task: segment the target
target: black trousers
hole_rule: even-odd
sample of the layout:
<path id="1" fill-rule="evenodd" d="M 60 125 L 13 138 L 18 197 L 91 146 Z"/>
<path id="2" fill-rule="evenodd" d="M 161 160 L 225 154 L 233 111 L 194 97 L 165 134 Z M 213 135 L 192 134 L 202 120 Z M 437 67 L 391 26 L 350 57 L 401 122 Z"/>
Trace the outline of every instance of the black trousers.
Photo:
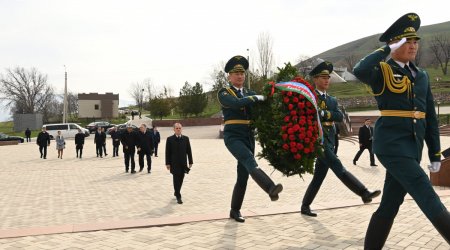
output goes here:
<path id="1" fill-rule="evenodd" d="M 39 146 L 39 150 L 41 155 L 41 159 L 42 157 L 45 158 L 46 158 L 47 152 L 47 145 L 43 146 Z"/>
<path id="2" fill-rule="evenodd" d="M 103 153 L 103 145 L 101 144 L 96 144 L 96 151 L 97 157 L 100 156 L 102 157 Z"/>
<path id="3" fill-rule="evenodd" d="M 146 156 L 147 164 L 147 170 L 150 171 L 151 169 L 151 157 L 150 152 L 139 152 L 139 163 L 140 169 L 141 171 L 144 167 L 144 156 Z"/>
<path id="4" fill-rule="evenodd" d="M 134 159 L 135 151 L 130 151 L 132 152 L 124 152 L 125 166 L 126 170 L 128 170 L 130 165 L 130 160 L 131 162 L 131 171 L 135 171 L 135 161 Z"/>
<path id="5" fill-rule="evenodd" d="M 173 177 L 174 195 L 179 199 L 181 198 L 181 189 L 183 182 L 185 174 L 184 173 L 182 174 L 173 174 L 172 173 Z"/>
<path id="6" fill-rule="evenodd" d="M 371 143 L 367 145 L 364 145 L 360 146 L 360 150 L 357 153 L 354 158 L 354 161 L 358 161 L 358 160 L 365 149 L 367 149 L 369 151 L 370 157 L 370 164 L 372 165 L 376 164 L 375 163 L 374 155 L 372 149 L 372 145 Z"/>
<path id="7" fill-rule="evenodd" d="M 31 142 L 31 137 L 29 136 L 26 137 L 26 142 Z"/>
<path id="8" fill-rule="evenodd" d="M 106 144 L 103 144 L 102 149 L 103 147 L 104 155 L 106 156 L 107 155 L 106 148 Z"/>
<path id="9" fill-rule="evenodd" d="M 118 156 L 120 156 L 118 154 L 119 150 L 119 146 L 120 144 L 115 145 L 114 143 L 113 145 L 113 157 Z"/>
<path id="10" fill-rule="evenodd" d="M 80 157 L 81 159 L 83 151 L 83 146 L 76 146 L 76 153 L 77 157 Z"/>
<path id="11" fill-rule="evenodd" d="M 154 146 L 154 155 L 157 156 L 158 156 L 158 144 L 160 143 L 155 143 Z"/>

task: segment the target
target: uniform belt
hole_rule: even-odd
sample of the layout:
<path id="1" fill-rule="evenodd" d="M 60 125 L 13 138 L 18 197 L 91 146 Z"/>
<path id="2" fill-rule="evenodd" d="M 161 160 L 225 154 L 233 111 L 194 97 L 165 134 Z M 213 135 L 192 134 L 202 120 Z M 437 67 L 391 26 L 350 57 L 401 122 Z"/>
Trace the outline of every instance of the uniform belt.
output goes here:
<path id="1" fill-rule="evenodd" d="M 324 126 L 333 126 L 334 124 L 334 122 L 322 122 L 320 123 Z"/>
<path id="2" fill-rule="evenodd" d="M 426 115 L 426 113 L 425 112 L 417 111 L 398 110 L 380 110 L 381 116 L 382 116 L 401 117 L 419 119 L 425 119 Z"/>
<path id="3" fill-rule="evenodd" d="M 248 125 L 252 122 L 249 120 L 228 120 L 224 122 L 225 125 L 232 124 L 243 124 Z"/>

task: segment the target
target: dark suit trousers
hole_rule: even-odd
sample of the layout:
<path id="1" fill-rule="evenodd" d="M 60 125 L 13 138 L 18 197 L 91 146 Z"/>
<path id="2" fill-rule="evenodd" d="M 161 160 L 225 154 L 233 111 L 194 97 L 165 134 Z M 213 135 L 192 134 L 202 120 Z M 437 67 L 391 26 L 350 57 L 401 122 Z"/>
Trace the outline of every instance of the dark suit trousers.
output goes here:
<path id="1" fill-rule="evenodd" d="M 181 174 L 173 174 L 172 173 L 173 177 L 174 195 L 179 199 L 181 198 L 181 189 L 183 182 L 185 174 L 183 173 Z"/>
<path id="2" fill-rule="evenodd" d="M 157 156 L 158 156 L 158 147 L 159 143 L 155 143 L 154 146 L 154 155 Z"/>
<path id="3" fill-rule="evenodd" d="M 103 145 L 101 144 L 96 144 L 96 151 L 97 157 L 100 156 L 104 155 L 103 154 Z"/>
<path id="4" fill-rule="evenodd" d="M 113 143 L 113 158 L 115 156 L 119 156 L 118 151 L 119 153 L 119 145 L 114 145 Z"/>
<path id="5" fill-rule="evenodd" d="M 380 217 L 388 219 L 394 219 L 397 214 L 406 194 L 409 193 L 422 211 L 430 221 L 433 221 L 442 211 L 447 210 L 434 190 L 428 177 L 416 159 L 398 156 L 384 155 L 377 155 L 378 159 L 386 169 L 386 177 L 380 205 L 374 214 Z"/>
<path id="6" fill-rule="evenodd" d="M 39 146 L 39 150 L 42 158 L 43 157 L 46 158 L 47 152 L 47 145 L 43 146 Z"/>
<path id="7" fill-rule="evenodd" d="M 371 143 L 367 145 L 360 146 L 360 150 L 357 153 L 354 158 L 354 161 L 358 161 L 358 160 L 365 149 L 367 149 L 369 151 L 370 157 L 370 164 L 372 165 L 376 164 L 375 163 L 374 155 L 372 149 L 372 145 Z"/>
<path id="8" fill-rule="evenodd" d="M 135 169 L 135 161 L 134 159 L 135 151 L 131 151 L 131 152 L 128 151 L 124 153 L 124 158 L 126 170 L 130 169 L 129 168 L 130 162 L 131 160 L 131 171 L 134 171 Z"/>
<path id="9" fill-rule="evenodd" d="M 139 163 L 140 169 L 141 171 L 144 167 L 144 156 L 146 156 L 147 164 L 147 170 L 151 170 L 151 156 L 149 152 L 148 153 L 146 152 L 142 152 L 142 151 L 138 153 L 139 157 Z"/>

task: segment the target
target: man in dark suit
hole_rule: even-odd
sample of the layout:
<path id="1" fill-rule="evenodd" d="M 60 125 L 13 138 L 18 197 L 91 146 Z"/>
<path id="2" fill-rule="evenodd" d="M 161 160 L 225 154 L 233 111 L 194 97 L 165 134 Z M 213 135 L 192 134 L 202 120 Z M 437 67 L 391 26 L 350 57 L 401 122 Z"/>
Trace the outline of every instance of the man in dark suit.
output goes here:
<path id="1" fill-rule="evenodd" d="M 139 165 L 140 167 L 139 172 L 143 171 L 144 165 L 144 156 L 146 157 L 147 163 L 147 170 L 150 175 L 151 171 L 151 155 L 153 151 L 153 135 L 149 130 L 148 132 L 147 127 L 145 124 L 141 124 L 139 130 L 138 134 L 139 142 L 138 147 L 139 161 Z"/>
<path id="2" fill-rule="evenodd" d="M 185 173 L 189 173 L 193 163 L 192 152 L 190 142 L 187 136 L 182 135 L 182 125 L 179 123 L 175 123 L 173 127 L 174 129 L 174 135 L 167 138 L 166 143 L 165 161 L 167 169 L 169 170 L 173 176 L 174 195 L 175 195 L 178 205 L 183 203 L 180 191 L 184 180 Z"/>
<path id="3" fill-rule="evenodd" d="M 383 33 L 379 40 L 385 45 L 363 58 L 354 68 L 354 75 L 360 80 L 370 86 L 374 93 L 381 116 L 375 124 L 373 142 L 373 149 L 378 159 L 386 169 L 383 195 L 379 206 L 372 216 L 365 237 L 365 249 L 382 249 L 391 229 L 392 225 L 406 194 L 410 194 L 418 206 L 446 241 L 450 244 L 450 214 L 431 185 L 428 175 L 420 165 L 424 143 L 427 143 L 429 163 L 428 169 L 432 172 L 439 172 L 441 163 L 440 141 L 438 123 L 428 75 L 426 71 L 414 65 L 419 45 L 420 36 L 416 33 L 420 26 L 420 17 L 415 13 L 409 13 L 402 16 Z"/>
<path id="4" fill-rule="evenodd" d="M 117 126 L 115 126 L 111 129 L 110 134 L 112 140 L 113 148 L 113 157 L 119 156 L 118 154 L 120 143 L 121 136 L 119 131 L 117 130 Z"/>
<path id="5" fill-rule="evenodd" d="M 31 142 L 31 131 L 28 127 L 25 131 L 26 140 L 27 142 Z"/>
<path id="6" fill-rule="evenodd" d="M 367 118 L 366 117 L 364 125 L 359 129 L 359 133 L 358 136 L 360 149 L 355 156 L 353 160 L 353 164 L 356 165 L 356 163 L 361 155 L 365 149 L 368 149 L 370 156 L 370 166 L 377 166 L 375 163 L 374 155 L 372 149 L 373 129 L 374 128 L 370 126 L 371 124 L 371 120 Z"/>
<path id="7" fill-rule="evenodd" d="M 360 197 L 365 204 L 370 202 L 381 193 L 380 190 L 370 191 L 355 176 L 345 169 L 345 168 L 334 152 L 335 146 L 335 122 L 341 122 L 344 116 L 338 107 L 338 103 L 336 98 L 328 94 L 327 91 L 330 85 L 330 75 L 333 70 L 333 66 L 330 62 L 324 61 L 319 64 L 309 73 L 313 80 L 318 98 L 319 116 L 323 128 L 324 140 L 323 144 L 324 150 L 324 154 L 317 158 L 314 171 L 314 176 L 305 193 L 302 203 L 300 212 L 305 215 L 314 217 L 318 215 L 310 210 L 310 206 L 315 198 L 330 168 L 338 178 L 353 192 Z"/>
<path id="8" fill-rule="evenodd" d="M 158 146 L 160 142 L 160 134 L 156 126 L 153 126 L 153 137 L 154 151 L 155 157 L 158 157 Z"/>
<path id="9" fill-rule="evenodd" d="M 85 135 L 81 129 L 78 129 L 78 133 L 75 136 L 76 153 L 76 157 L 81 159 L 82 158 L 83 148 L 85 141 Z"/>
<path id="10" fill-rule="evenodd" d="M 99 127 L 96 132 L 95 135 L 94 140 L 94 144 L 96 144 L 96 149 L 97 157 L 103 158 L 103 147 L 106 142 L 106 135 L 103 131 L 102 133 L 102 129 Z"/>
<path id="11" fill-rule="evenodd" d="M 126 172 L 128 172 L 130 164 L 130 160 L 131 162 L 131 172 L 129 173 L 133 174 L 136 173 L 135 168 L 135 162 L 134 157 L 135 153 L 135 149 L 138 144 L 138 137 L 131 124 L 129 124 L 126 131 L 122 133 L 121 137 L 121 141 L 123 148 L 124 157 L 125 165 Z"/>
<path id="12" fill-rule="evenodd" d="M 50 146 L 50 136 L 46 130 L 46 129 L 47 128 L 43 127 L 41 132 L 38 134 L 36 142 L 39 146 L 40 156 L 41 158 L 46 159 L 47 151 L 47 146 Z"/>

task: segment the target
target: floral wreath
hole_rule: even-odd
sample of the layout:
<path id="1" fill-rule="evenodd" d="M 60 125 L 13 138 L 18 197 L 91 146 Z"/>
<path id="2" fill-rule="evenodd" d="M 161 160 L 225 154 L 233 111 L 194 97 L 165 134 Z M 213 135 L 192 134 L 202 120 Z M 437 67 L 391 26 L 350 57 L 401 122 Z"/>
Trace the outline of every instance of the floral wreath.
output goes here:
<path id="1" fill-rule="evenodd" d="M 258 140 L 263 150 L 257 155 L 261 158 L 267 159 L 272 166 L 287 176 L 298 175 L 301 177 L 305 173 L 313 173 L 315 159 L 323 153 L 322 142 L 322 130 L 317 110 L 317 96 L 312 85 L 300 77 L 296 77 L 292 81 L 278 83 L 270 82 L 264 86 L 263 93 L 267 98 L 266 102 L 261 102 L 256 105 L 252 124 L 256 127 Z"/>

